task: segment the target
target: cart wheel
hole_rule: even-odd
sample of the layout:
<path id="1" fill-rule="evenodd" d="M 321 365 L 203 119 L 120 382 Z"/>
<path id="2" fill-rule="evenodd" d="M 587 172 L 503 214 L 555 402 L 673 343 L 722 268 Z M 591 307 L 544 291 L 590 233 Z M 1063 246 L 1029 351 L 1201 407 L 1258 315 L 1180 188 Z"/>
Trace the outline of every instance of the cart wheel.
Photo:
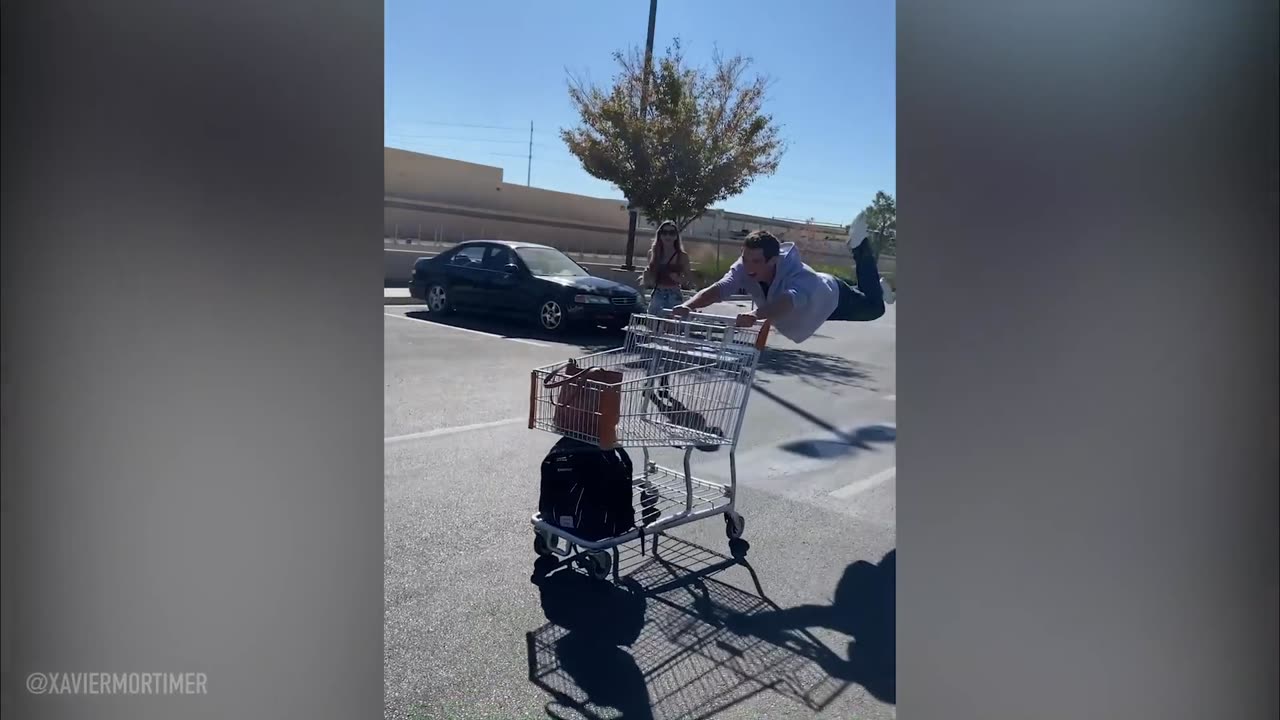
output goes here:
<path id="1" fill-rule="evenodd" d="M 582 567 L 593 578 L 598 580 L 607 578 L 608 574 L 612 567 L 612 560 L 610 554 L 606 551 L 595 551 L 583 556 L 581 563 Z"/>
<path id="2" fill-rule="evenodd" d="M 534 552 L 540 557 L 546 557 L 553 554 L 553 548 L 547 536 L 543 533 L 535 533 L 534 544 Z"/>
<path id="3" fill-rule="evenodd" d="M 725 524 L 727 537 L 732 540 L 741 538 L 745 525 L 745 518 L 735 512 L 725 513 Z"/>

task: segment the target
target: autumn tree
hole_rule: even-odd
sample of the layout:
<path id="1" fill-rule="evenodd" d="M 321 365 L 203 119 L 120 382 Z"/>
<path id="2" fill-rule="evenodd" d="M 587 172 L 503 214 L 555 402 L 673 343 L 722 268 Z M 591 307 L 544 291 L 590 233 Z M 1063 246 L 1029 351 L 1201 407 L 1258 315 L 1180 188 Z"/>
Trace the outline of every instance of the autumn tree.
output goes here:
<path id="1" fill-rule="evenodd" d="M 570 77 L 569 97 L 580 118 L 578 126 L 561 130 L 560 136 L 588 174 L 614 184 L 651 223 L 671 219 L 683 229 L 714 204 L 743 192 L 755 178 L 775 173 L 785 149 L 779 127 L 763 109 L 768 82 L 763 76 L 749 74 L 751 61 L 739 55 L 727 59 L 716 53 L 709 68 L 689 66 L 677 41 L 649 69 L 648 108 L 643 108 L 645 66 L 641 50 L 613 53 L 619 69 L 607 88 Z"/>
<path id="2" fill-rule="evenodd" d="M 882 191 L 878 191 L 870 204 L 863 210 L 869 233 L 877 244 L 877 253 L 892 255 L 896 254 L 896 201 L 894 196 Z"/>

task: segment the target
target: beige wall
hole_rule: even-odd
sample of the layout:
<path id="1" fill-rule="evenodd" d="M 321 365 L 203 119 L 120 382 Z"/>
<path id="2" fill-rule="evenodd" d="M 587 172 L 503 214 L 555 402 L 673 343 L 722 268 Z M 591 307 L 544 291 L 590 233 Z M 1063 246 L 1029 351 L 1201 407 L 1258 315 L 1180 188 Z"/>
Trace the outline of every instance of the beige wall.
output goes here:
<path id="1" fill-rule="evenodd" d="M 426 250 L 415 252 L 409 249 L 398 249 L 394 251 L 384 251 L 385 279 L 388 283 L 399 285 L 407 285 L 411 278 L 414 264 L 418 258 L 434 255 L 436 250 Z M 583 262 L 583 266 L 594 276 L 601 277 L 639 288 L 638 272 L 618 270 L 615 263 Z"/>
<path id="2" fill-rule="evenodd" d="M 517 240 L 545 244 L 576 253 L 614 254 L 625 251 L 626 227 L 612 231 L 591 229 L 594 226 L 576 227 L 566 223 L 542 224 L 524 219 L 486 213 L 487 217 L 477 217 L 436 210 L 387 207 L 385 211 L 387 237 L 410 238 L 454 243 L 470 239 Z"/>
<path id="3" fill-rule="evenodd" d="M 502 169 L 389 148 L 384 149 L 385 195 L 495 211 L 619 228 L 625 233 L 627 225 L 626 204 L 619 200 L 601 199 L 503 182 Z"/>
<path id="4" fill-rule="evenodd" d="M 572 253 L 625 254 L 628 216 L 623 200 L 595 198 L 503 182 L 502 169 L 392 148 L 384 148 L 385 197 L 384 232 L 387 237 L 438 239 L 450 242 L 481 238 L 519 240 L 548 244 Z M 815 263 L 836 265 L 850 262 L 842 243 L 847 227 L 770 219 L 713 209 L 688 227 L 684 234 L 691 256 L 706 263 L 715 258 L 718 243 L 721 257 L 736 257 L 739 241 L 735 231 L 767 229 L 784 241 L 798 242 L 806 259 Z M 637 229 L 636 255 L 646 252 L 654 230 L 642 216 Z M 823 240 L 834 236 L 836 241 Z"/>

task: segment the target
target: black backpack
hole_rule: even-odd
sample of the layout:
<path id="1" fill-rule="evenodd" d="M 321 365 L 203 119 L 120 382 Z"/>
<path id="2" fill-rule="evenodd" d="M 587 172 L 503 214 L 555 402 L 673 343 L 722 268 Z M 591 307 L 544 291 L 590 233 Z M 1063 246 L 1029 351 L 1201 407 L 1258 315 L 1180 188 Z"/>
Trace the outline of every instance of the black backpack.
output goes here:
<path id="1" fill-rule="evenodd" d="M 543 520 L 584 540 L 597 541 L 626 533 L 635 527 L 635 515 L 632 503 L 632 462 L 623 448 L 607 449 L 568 438 L 561 438 L 542 461 L 539 511 Z"/>

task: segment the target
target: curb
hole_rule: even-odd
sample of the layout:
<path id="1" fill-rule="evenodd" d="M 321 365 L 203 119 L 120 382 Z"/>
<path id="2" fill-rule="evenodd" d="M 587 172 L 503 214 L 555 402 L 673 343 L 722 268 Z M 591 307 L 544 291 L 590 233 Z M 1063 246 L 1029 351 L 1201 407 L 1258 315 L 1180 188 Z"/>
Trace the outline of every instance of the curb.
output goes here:
<path id="1" fill-rule="evenodd" d="M 384 287 L 384 306 L 389 305 L 403 305 L 422 304 L 423 301 L 413 298 L 409 287 Z"/>

